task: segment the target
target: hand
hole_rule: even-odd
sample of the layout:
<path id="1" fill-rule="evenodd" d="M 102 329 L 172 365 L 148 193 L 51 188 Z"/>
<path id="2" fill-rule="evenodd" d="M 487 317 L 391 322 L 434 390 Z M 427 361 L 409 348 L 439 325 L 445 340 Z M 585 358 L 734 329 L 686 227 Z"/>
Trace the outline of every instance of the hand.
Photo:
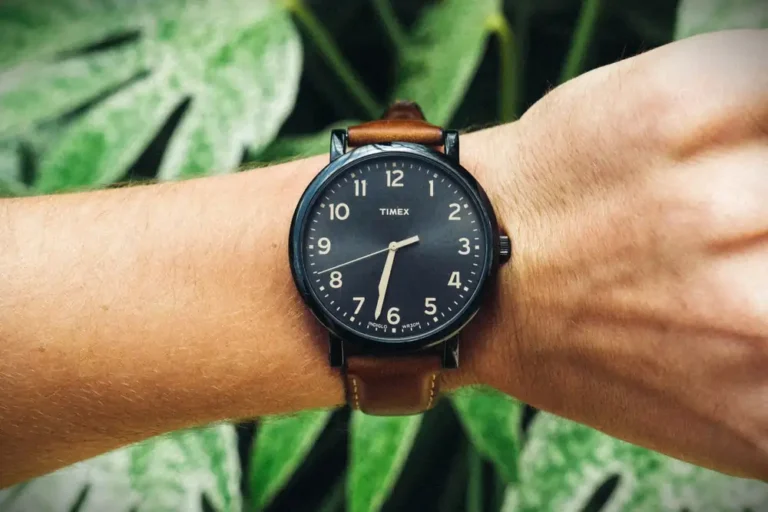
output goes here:
<path id="1" fill-rule="evenodd" d="M 391 242 L 387 250 L 389 251 L 378 287 L 378 299 L 375 314 L 375 321 L 379 319 L 385 298 L 395 254 L 398 249 L 419 242 L 419 236 L 414 236 L 399 242 Z"/>
<path id="2" fill-rule="evenodd" d="M 514 259 L 501 270 L 501 290 L 486 318 L 473 323 L 468 337 L 479 343 L 465 361 L 487 382 L 535 406 L 586 423 L 612 435 L 693 462 L 736 474 L 768 479 L 768 69 L 763 61 L 768 42 L 767 31 L 741 31 L 714 34 L 683 41 L 586 75 L 550 93 L 510 129 L 487 132 L 488 143 L 498 148 L 499 158 L 516 164 L 493 172 L 484 171 L 482 154 L 465 154 L 490 196 L 513 239 Z"/>

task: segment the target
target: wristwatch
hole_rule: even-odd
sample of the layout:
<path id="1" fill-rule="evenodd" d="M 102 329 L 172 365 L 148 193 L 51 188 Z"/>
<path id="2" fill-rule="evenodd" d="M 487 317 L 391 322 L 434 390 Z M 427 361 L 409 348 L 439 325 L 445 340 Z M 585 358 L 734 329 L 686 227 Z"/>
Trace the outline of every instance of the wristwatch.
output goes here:
<path id="1" fill-rule="evenodd" d="M 320 171 L 299 200 L 290 228 L 289 255 L 293 278 L 302 298 L 330 334 L 330 365 L 342 369 L 349 406 L 369 414 L 398 415 L 420 413 L 434 406 L 439 395 L 441 371 L 459 367 L 459 332 L 479 310 L 500 263 L 510 259 L 510 239 L 499 232 L 492 206 L 480 185 L 459 162 L 459 134 L 427 123 L 417 104 L 397 101 L 380 120 L 331 131 L 330 164 Z"/>

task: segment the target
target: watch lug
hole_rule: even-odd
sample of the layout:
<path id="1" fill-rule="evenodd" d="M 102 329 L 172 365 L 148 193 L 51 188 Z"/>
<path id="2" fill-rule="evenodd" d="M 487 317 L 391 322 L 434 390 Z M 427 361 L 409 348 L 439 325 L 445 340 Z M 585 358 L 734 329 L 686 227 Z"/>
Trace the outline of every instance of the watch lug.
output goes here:
<path id="1" fill-rule="evenodd" d="M 456 369 L 459 365 L 459 334 L 450 338 L 443 343 L 442 367 L 445 369 Z"/>
<path id="2" fill-rule="evenodd" d="M 345 357 L 343 343 L 341 339 L 331 333 L 329 336 L 329 362 L 331 367 L 336 368 L 340 368 L 345 366 Z"/>
<path id="3" fill-rule="evenodd" d="M 444 130 L 444 151 L 445 155 L 451 158 L 458 163 L 460 159 L 459 150 L 459 135 L 458 131 L 452 130 Z"/>
<path id="4" fill-rule="evenodd" d="M 330 162 L 334 161 L 346 153 L 347 147 L 347 129 L 335 129 L 331 131 L 330 148 Z"/>

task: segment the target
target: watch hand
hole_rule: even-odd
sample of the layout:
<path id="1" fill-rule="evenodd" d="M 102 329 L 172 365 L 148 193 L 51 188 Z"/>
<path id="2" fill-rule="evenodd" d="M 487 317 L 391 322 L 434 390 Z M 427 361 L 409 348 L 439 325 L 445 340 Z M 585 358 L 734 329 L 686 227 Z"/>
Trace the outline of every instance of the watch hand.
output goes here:
<path id="1" fill-rule="evenodd" d="M 323 274 L 354 263 L 368 258 L 382 253 L 391 249 L 388 247 L 383 249 L 382 249 L 346 262 L 324 270 L 315 273 L 318 275 Z M 410 245 L 419 241 L 418 235 L 395 243 L 396 249 Z"/>
<path id="2" fill-rule="evenodd" d="M 385 252 L 389 250 L 389 247 L 374 252 L 357 258 L 335 266 L 316 273 L 317 274 L 323 274 L 331 271 L 351 264 L 368 258 Z"/>
<path id="3" fill-rule="evenodd" d="M 395 242 L 395 250 L 411 245 L 420 241 L 419 237 L 420 236 L 417 235 L 413 236 L 398 242 Z"/>
<path id="4" fill-rule="evenodd" d="M 378 299 L 375 314 L 375 320 L 379 319 L 385 298 L 392 267 L 397 248 L 396 243 L 392 242 L 387 250 L 389 251 L 378 287 Z"/>

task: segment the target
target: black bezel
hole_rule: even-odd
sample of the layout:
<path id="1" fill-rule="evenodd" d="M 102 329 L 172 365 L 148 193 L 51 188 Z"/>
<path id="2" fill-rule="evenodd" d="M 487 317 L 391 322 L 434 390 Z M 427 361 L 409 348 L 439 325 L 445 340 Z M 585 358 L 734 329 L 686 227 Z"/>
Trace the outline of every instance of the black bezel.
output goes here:
<path id="1" fill-rule="evenodd" d="M 340 156 L 319 172 L 304 192 L 295 211 L 290 228 L 289 243 L 289 255 L 292 274 L 302 298 L 320 322 L 334 335 L 353 346 L 361 353 L 380 354 L 406 353 L 425 349 L 456 335 L 477 313 L 491 281 L 498 262 L 499 235 L 495 216 L 491 204 L 479 183 L 466 169 L 443 154 L 421 145 L 401 142 L 374 144 L 360 147 Z M 326 184 L 353 165 L 376 157 L 404 155 L 427 161 L 437 166 L 463 184 L 482 218 L 482 226 L 485 232 L 486 250 L 482 274 L 474 293 L 460 313 L 449 322 L 435 330 L 408 338 L 400 338 L 395 342 L 388 339 L 356 332 L 334 318 L 313 294 L 302 253 L 302 243 L 308 217 L 315 203 L 321 196 Z"/>

